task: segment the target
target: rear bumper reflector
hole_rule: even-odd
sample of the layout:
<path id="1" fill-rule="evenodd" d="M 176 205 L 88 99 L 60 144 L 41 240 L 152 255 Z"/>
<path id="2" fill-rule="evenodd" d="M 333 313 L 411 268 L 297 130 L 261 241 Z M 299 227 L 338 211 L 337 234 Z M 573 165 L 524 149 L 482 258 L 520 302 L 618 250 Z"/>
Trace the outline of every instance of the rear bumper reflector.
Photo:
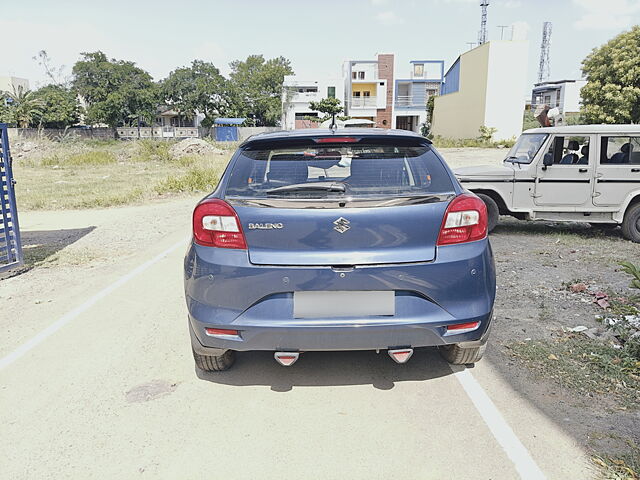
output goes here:
<path id="1" fill-rule="evenodd" d="M 388 355 L 397 363 L 402 364 L 407 362 L 411 357 L 413 353 L 413 348 L 404 348 L 402 349 L 392 349 L 388 350 Z"/>
<path id="2" fill-rule="evenodd" d="M 275 360 L 282 366 L 290 366 L 294 364 L 298 360 L 299 356 L 299 352 L 275 352 L 274 355 Z"/>
<path id="3" fill-rule="evenodd" d="M 480 325 L 480 320 L 475 322 L 470 322 L 459 324 L 449 325 L 445 327 L 446 331 L 444 335 L 447 336 L 457 334 L 467 333 L 478 329 Z"/>
<path id="4" fill-rule="evenodd" d="M 205 328 L 205 332 L 207 336 L 215 337 L 216 338 L 225 339 L 240 340 L 241 338 L 237 330 L 222 329 L 214 328 Z"/>

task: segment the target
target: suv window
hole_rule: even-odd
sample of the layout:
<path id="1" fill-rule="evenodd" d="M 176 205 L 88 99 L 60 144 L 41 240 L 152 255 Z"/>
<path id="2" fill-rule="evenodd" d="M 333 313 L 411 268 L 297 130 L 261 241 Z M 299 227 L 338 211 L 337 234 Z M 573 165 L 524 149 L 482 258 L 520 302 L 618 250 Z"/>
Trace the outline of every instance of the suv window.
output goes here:
<path id="1" fill-rule="evenodd" d="M 526 164 L 530 164 L 548 136 L 547 134 L 522 134 L 516 143 L 511 149 L 504 161 Z"/>
<path id="2" fill-rule="evenodd" d="M 317 145 L 307 147 L 262 149 L 253 150 L 249 149 L 240 150 L 231 171 L 225 197 L 262 198 L 284 197 L 289 198 L 323 198 L 341 196 L 376 198 L 451 193 L 454 189 L 452 181 L 442 162 L 428 145 L 414 146 L 400 146 L 367 144 L 335 145 L 323 146 Z M 281 188 L 295 186 L 300 188 Z"/>
<path id="3" fill-rule="evenodd" d="M 544 156 L 551 155 L 554 164 L 563 165 L 585 165 L 589 163 L 589 136 L 555 136 Z"/>
<path id="4" fill-rule="evenodd" d="M 602 137 L 600 163 L 603 164 L 640 164 L 640 137 L 626 137 L 616 136 L 614 137 Z"/>

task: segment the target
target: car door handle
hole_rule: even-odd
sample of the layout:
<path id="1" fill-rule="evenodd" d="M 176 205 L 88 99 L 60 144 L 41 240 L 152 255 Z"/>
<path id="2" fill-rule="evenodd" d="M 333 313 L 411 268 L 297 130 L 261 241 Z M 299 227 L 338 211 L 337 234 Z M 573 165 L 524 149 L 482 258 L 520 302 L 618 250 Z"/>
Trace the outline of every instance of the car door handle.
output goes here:
<path id="1" fill-rule="evenodd" d="M 586 168 L 580 168 L 578 171 L 581 173 L 585 173 L 589 170 Z"/>
<path id="2" fill-rule="evenodd" d="M 631 172 L 636 173 L 640 172 L 640 168 L 633 168 L 632 167 Z"/>

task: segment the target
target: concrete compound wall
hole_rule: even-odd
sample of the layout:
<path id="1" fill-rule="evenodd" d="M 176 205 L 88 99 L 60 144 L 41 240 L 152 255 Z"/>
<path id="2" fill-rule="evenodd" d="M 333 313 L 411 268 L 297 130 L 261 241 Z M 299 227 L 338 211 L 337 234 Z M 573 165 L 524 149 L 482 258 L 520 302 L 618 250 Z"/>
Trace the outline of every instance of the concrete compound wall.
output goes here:
<path id="1" fill-rule="evenodd" d="M 111 139 L 116 138 L 115 131 L 108 127 L 100 127 L 98 128 L 74 128 L 64 129 L 8 128 L 8 133 L 11 140 L 19 138 L 28 139 L 34 139 L 46 137 L 52 140 L 57 140 L 65 135 L 74 136 L 80 138 Z M 209 129 L 204 128 L 176 127 L 178 135 L 172 136 L 171 138 L 202 137 L 211 136 L 213 132 Z M 238 127 L 239 140 L 243 140 L 253 135 L 266 132 L 279 131 L 281 127 Z M 162 127 L 157 127 L 153 128 L 154 135 L 151 136 L 151 127 L 140 127 L 140 138 L 146 138 L 163 139 Z M 129 128 L 120 128 L 123 139 L 137 138 L 138 130 L 136 126 Z"/>
<path id="2" fill-rule="evenodd" d="M 238 127 L 238 136 L 241 141 L 253 135 L 269 132 L 273 132 L 282 130 L 282 127 Z"/>

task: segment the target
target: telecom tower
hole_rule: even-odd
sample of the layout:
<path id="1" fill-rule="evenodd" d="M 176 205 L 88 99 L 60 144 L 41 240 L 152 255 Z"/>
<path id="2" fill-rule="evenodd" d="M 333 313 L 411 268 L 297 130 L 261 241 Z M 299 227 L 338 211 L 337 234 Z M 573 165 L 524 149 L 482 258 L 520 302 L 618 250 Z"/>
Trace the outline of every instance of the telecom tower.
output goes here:
<path id="1" fill-rule="evenodd" d="M 487 8 L 489 5 L 489 0 L 481 0 L 480 5 L 482 10 L 481 19 L 481 28 L 478 35 L 478 45 L 484 44 L 487 40 Z"/>
<path id="2" fill-rule="evenodd" d="M 542 39 L 540 57 L 538 76 L 538 84 L 550 78 L 550 50 L 552 27 L 552 22 L 544 22 L 543 27 Z"/>

